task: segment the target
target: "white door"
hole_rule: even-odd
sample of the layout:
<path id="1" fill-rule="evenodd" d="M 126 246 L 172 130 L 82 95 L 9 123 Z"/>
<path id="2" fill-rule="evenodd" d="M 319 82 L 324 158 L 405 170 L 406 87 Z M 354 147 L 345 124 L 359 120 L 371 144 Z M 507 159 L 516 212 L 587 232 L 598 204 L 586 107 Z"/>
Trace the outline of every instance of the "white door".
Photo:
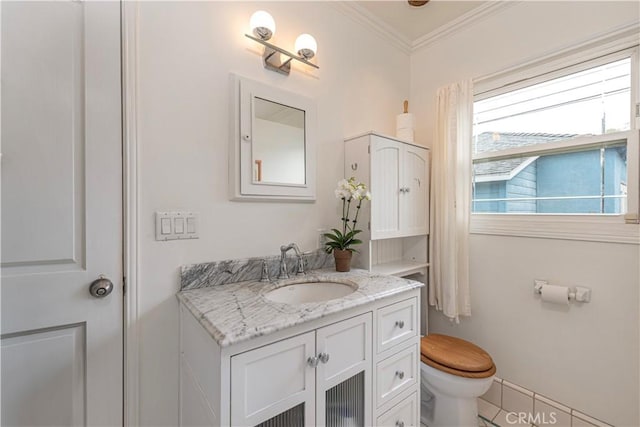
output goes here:
<path id="1" fill-rule="evenodd" d="M 120 37 L 120 5 L 116 2 L 90 2 L 71 1 L 67 2 L 1 2 L 1 59 L 2 227 L 1 350 L 2 426 L 122 426 L 122 378 L 123 338 L 122 227 Z M 113 282 L 111 295 L 100 298 L 89 295 L 89 285 L 102 274 Z"/>
<path id="2" fill-rule="evenodd" d="M 373 195 L 371 203 L 371 237 L 373 240 L 400 236 L 400 187 L 401 181 L 400 168 L 402 144 L 396 141 L 372 135 L 371 152 L 371 191 Z"/>
<path id="3" fill-rule="evenodd" d="M 316 349 L 318 360 L 316 375 L 316 414 L 318 426 L 333 425 L 371 425 L 371 375 L 372 363 L 371 354 L 372 350 L 371 337 L 372 313 L 368 313 L 318 329 L 316 335 Z"/>
<path id="4" fill-rule="evenodd" d="M 290 338 L 231 357 L 231 426 L 254 426 L 269 420 L 265 425 L 286 426 L 314 425 L 315 415 L 315 367 L 308 362 L 315 359 L 315 331 Z"/>
<path id="5" fill-rule="evenodd" d="M 428 233 L 428 197 L 427 199 L 429 185 L 428 178 L 428 150 L 410 145 L 406 145 L 403 151 L 402 171 L 403 175 L 402 186 L 404 190 L 400 197 L 401 203 L 401 224 L 402 236 L 419 235 Z"/>

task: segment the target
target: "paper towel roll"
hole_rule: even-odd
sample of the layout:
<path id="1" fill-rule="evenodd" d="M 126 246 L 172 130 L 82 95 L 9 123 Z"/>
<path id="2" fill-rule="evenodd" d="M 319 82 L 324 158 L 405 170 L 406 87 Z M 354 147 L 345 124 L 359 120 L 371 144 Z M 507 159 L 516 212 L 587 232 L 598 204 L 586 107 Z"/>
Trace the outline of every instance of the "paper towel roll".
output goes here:
<path id="1" fill-rule="evenodd" d="M 411 113 L 404 113 L 406 114 L 401 114 L 397 115 L 396 122 L 396 128 L 397 130 L 402 129 L 413 129 L 414 127 L 414 115 Z"/>
<path id="2" fill-rule="evenodd" d="M 398 129 L 396 132 L 396 137 L 403 140 L 410 142 L 414 142 L 414 133 L 413 129 Z"/>
<path id="3" fill-rule="evenodd" d="M 568 287 L 549 285 L 544 285 L 541 290 L 541 297 L 542 301 L 559 304 L 565 305 L 569 305 L 569 289 Z"/>

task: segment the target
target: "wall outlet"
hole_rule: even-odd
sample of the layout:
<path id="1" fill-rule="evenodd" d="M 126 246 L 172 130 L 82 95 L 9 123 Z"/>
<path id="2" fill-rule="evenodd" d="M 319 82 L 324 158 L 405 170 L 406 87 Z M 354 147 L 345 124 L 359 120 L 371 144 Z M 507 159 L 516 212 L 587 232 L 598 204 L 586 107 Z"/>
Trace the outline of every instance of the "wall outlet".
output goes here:
<path id="1" fill-rule="evenodd" d="M 331 231 L 328 229 L 317 229 L 318 237 L 317 244 L 318 249 L 323 249 L 327 240 L 327 239 L 324 235 L 325 233 L 329 233 Z"/>

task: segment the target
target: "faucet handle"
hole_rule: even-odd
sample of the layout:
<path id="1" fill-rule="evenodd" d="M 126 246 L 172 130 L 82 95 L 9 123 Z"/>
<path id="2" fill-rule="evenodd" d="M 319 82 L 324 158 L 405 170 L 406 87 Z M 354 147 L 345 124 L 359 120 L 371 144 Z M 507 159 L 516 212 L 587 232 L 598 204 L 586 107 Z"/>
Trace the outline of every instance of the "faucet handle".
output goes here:
<path id="1" fill-rule="evenodd" d="M 305 264 L 306 262 L 304 258 L 305 253 L 300 253 L 297 257 L 297 264 L 296 275 L 304 275 L 306 274 L 305 269 Z"/>
<path id="2" fill-rule="evenodd" d="M 266 259 L 263 259 L 262 262 L 262 270 L 260 282 L 268 282 L 270 281 L 268 268 L 268 264 Z"/>

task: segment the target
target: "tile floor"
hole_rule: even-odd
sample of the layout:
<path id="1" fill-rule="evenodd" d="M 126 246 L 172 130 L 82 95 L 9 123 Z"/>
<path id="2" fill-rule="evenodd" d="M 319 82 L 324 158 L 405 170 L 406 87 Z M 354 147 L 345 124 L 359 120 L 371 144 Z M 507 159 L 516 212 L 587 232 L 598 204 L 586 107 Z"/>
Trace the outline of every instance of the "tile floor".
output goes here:
<path id="1" fill-rule="evenodd" d="M 550 425 L 554 427 L 611 427 L 610 425 L 541 395 L 517 385 L 496 377 L 490 388 L 478 401 L 478 410 L 481 421 L 480 426 L 492 425 L 485 422 L 489 421 L 493 425 L 501 427 L 531 425 L 535 427 L 538 423 L 542 426 Z M 529 419 L 527 423 L 519 423 L 516 414 L 507 416 L 511 413 L 518 413 L 531 414 L 537 421 Z M 528 424 L 532 421 L 536 424 Z"/>
<path id="2" fill-rule="evenodd" d="M 495 427 L 518 426 L 525 426 L 529 427 L 534 425 L 526 423 L 519 423 L 513 416 L 507 421 L 507 416 L 508 412 L 480 398 L 478 400 L 478 408 L 479 416 L 478 414 L 479 427 Z"/>

